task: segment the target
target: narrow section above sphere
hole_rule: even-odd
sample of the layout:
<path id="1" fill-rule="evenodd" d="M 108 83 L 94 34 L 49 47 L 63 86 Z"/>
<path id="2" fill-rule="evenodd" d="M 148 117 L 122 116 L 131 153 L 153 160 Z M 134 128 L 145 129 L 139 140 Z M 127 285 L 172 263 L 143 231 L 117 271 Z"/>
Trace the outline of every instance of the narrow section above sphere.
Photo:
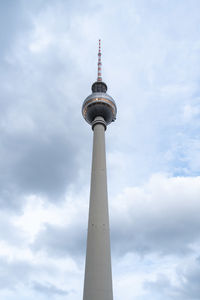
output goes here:
<path id="1" fill-rule="evenodd" d="M 83 116 L 88 123 L 91 124 L 97 116 L 103 117 L 107 125 L 116 120 L 117 108 L 115 102 L 112 97 L 107 94 L 107 85 L 102 81 L 101 64 L 102 66 L 101 59 L 101 52 L 100 39 L 99 41 L 98 66 L 98 74 L 97 81 L 93 83 L 92 88 L 92 94 L 87 97 L 84 102 L 82 108 L 82 112 Z"/>

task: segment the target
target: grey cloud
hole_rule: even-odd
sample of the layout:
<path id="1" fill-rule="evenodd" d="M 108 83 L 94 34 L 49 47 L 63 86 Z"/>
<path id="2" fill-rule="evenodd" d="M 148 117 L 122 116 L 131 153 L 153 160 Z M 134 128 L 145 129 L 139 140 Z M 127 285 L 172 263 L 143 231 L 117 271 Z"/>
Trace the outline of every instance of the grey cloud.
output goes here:
<path id="1" fill-rule="evenodd" d="M 80 222 L 77 223 L 75 219 L 73 225 L 66 227 L 57 226 L 48 224 L 43 231 L 41 231 L 32 245 L 32 249 L 36 251 L 41 251 L 39 250 L 45 251 L 48 255 L 52 255 L 58 257 L 63 256 L 67 256 L 69 255 L 76 258 L 83 256 L 85 254 L 86 244 L 86 227 Z"/>
<path id="2" fill-rule="evenodd" d="M 14 215 L 12 213 L 6 214 L 5 212 L 1 212 L 0 215 L 0 238 L 1 242 L 5 242 L 9 245 L 14 246 L 12 245 L 20 247 L 25 245 L 27 241 L 24 232 L 23 232 L 13 224 L 12 219 Z"/>
<path id="3" fill-rule="evenodd" d="M 180 297 L 177 299 L 192 300 L 198 300 L 200 296 L 200 283 L 199 285 L 200 279 L 200 263 L 199 259 L 196 259 L 195 263 L 191 266 L 181 272 L 180 273 L 179 275 L 182 279 L 182 283 L 183 281 L 181 288 L 179 288 Z"/>
<path id="4" fill-rule="evenodd" d="M 112 248 L 114 252 L 120 254 L 124 254 L 128 252 L 136 252 L 141 255 L 149 254 L 147 253 L 152 252 L 158 253 L 162 255 L 174 254 L 175 255 L 184 255 L 192 251 L 191 244 L 196 241 L 199 241 L 200 237 L 199 236 L 200 224 L 197 225 L 197 220 L 192 220 L 192 215 L 190 221 L 181 220 L 180 223 L 176 220 L 172 220 L 171 215 L 166 215 L 168 216 L 163 216 L 163 220 L 160 220 L 160 218 L 154 217 L 149 216 L 148 220 L 144 215 L 144 219 L 139 219 L 138 218 L 134 220 L 134 215 L 132 221 L 128 222 L 123 219 L 118 219 L 118 222 L 115 223 L 111 230 Z M 138 217 L 142 218 L 142 216 Z"/>
<path id="5" fill-rule="evenodd" d="M 14 298 L 11 299 L 23 299 L 24 295 L 23 291 L 28 291 L 30 294 L 30 299 L 35 299 L 40 294 L 45 297 L 40 299 L 46 299 L 45 295 L 49 297 L 54 297 L 63 299 L 62 296 L 66 296 L 74 292 L 73 289 L 66 290 L 60 288 L 55 284 L 50 283 L 48 280 L 41 279 L 40 283 L 38 278 L 43 278 L 42 275 L 49 273 L 52 275 L 59 274 L 54 266 L 47 264 L 43 264 L 39 265 L 29 262 L 21 260 L 8 261 L 3 257 L 1 255 L 0 264 L 0 296 L 4 297 L 3 296 L 5 291 L 9 291 L 10 296 Z"/>
<path id="6" fill-rule="evenodd" d="M 15 42 L 15 40 L 18 36 L 18 35 L 21 30 L 25 31 L 30 25 L 25 15 L 23 5 L 21 5 L 21 1 L 15 1 L 9 0 L 7 1 L 1 1 L 0 4 L 0 42 L 1 46 L 0 51 L 0 60 L 2 63 L 2 59 L 7 52 L 8 52 Z"/>
<path id="7" fill-rule="evenodd" d="M 74 150 L 73 145 L 68 142 L 64 136 L 59 136 L 59 132 L 58 135 L 42 139 L 40 136 L 29 140 L 28 138 L 21 142 L 23 143 L 19 150 L 22 154 L 13 169 L 13 175 L 16 179 L 16 182 L 24 191 L 36 193 L 47 193 L 50 198 L 63 193 L 67 185 L 73 180 L 75 173 Z M 27 149 L 23 152 L 23 148 Z M 23 147 L 26 143 L 27 145 Z"/>
<path id="8" fill-rule="evenodd" d="M 2 257 L 1 256 L 0 267 L 0 290 L 5 289 L 9 289 L 14 290 L 17 286 L 20 283 L 25 284 L 29 279 L 32 268 L 30 264 L 24 261 L 20 261 L 10 262 L 7 261 L 2 259 Z"/>
<path id="9" fill-rule="evenodd" d="M 161 295 L 167 300 L 172 299 L 176 299 L 177 293 L 176 289 L 173 287 L 172 286 L 170 279 L 166 276 L 162 274 L 159 274 L 157 277 L 156 281 L 148 281 L 144 283 L 144 288 L 151 291 L 151 295 L 157 300 L 157 299 L 161 299 Z"/>
<path id="10" fill-rule="evenodd" d="M 30 194 L 31 193 L 48 195 L 50 199 L 57 201 L 61 195 L 65 192 L 66 188 L 72 181 L 76 173 L 76 162 L 75 158 L 76 152 L 72 141 L 59 133 L 55 134 L 50 134 L 44 137 L 38 132 L 38 134 L 32 135 L 28 133 L 23 135 L 8 135 L 4 136 L 3 144 L 0 149 L 1 157 L 1 172 L 0 176 L 1 198 L 1 206 L 12 206 L 16 207 L 20 205 L 20 197 L 15 197 L 18 195 Z"/>
<path id="11" fill-rule="evenodd" d="M 81 117 L 79 96 L 76 90 L 76 79 L 72 82 L 68 79 L 75 76 L 73 59 L 66 55 L 65 60 L 58 45 L 58 52 L 56 49 L 57 45 L 50 46 L 45 52 L 35 55 L 30 52 L 28 47 L 29 39 L 32 33 L 29 29 L 29 34 L 23 36 L 23 30 L 16 29 L 27 47 L 21 48 L 21 44 L 13 44 L 13 50 L 7 54 L 8 60 L 0 76 L 5 78 L 0 82 L 2 94 L 0 101 L 1 110 L 0 137 L 0 153 L 1 159 L 0 166 L 1 170 L 0 177 L 0 204 L 2 208 L 20 208 L 23 204 L 23 195 L 34 193 L 47 196 L 50 200 L 57 201 L 62 197 L 70 184 L 78 185 L 79 177 L 80 165 L 84 163 L 78 159 L 78 154 L 80 150 L 81 141 L 84 137 L 77 138 L 83 130 L 79 126 Z M 46 3 L 42 11 L 43 14 L 53 13 L 52 8 L 47 9 Z M 62 7 L 66 4 L 62 1 L 56 3 Z M 25 8 L 27 15 L 30 8 Z M 31 17 L 29 23 L 34 22 Z M 16 15 L 21 13 L 16 10 Z M 38 1 L 38 6 L 42 1 Z M 25 7 L 26 2 L 22 2 Z M 51 62 L 46 64 L 46 60 Z"/>
<path id="12" fill-rule="evenodd" d="M 115 254 L 124 254 L 128 252 L 135 252 L 142 255 L 152 252 L 163 255 L 167 255 L 171 254 L 181 256 L 193 251 L 192 244 L 200 242 L 200 221 L 198 212 L 199 204 L 199 177 L 189 178 L 179 177 L 169 178 L 158 175 L 143 187 L 130 190 L 120 196 L 119 200 L 121 201 L 122 210 L 117 209 L 113 206 L 111 212 L 111 227 L 112 249 Z"/>
<path id="13" fill-rule="evenodd" d="M 155 299 L 160 299 L 164 297 L 164 299 L 185 300 L 198 300 L 200 296 L 200 287 L 199 283 L 200 273 L 200 264 L 197 258 L 193 264 L 189 267 L 185 268 L 182 264 L 177 271 L 177 278 L 178 284 L 173 283 L 167 276 L 162 274 L 158 275 L 156 281 L 148 281 L 144 283 L 144 288 L 150 291 L 151 295 L 153 295 Z"/>
<path id="14" fill-rule="evenodd" d="M 49 283 L 43 284 L 42 284 L 38 282 L 33 282 L 32 284 L 32 288 L 37 291 L 37 292 L 42 293 L 48 296 L 58 295 L 65 296 L 69 294 L 69 292 L 65 290 L 58 288 L 54 285 Z"/>

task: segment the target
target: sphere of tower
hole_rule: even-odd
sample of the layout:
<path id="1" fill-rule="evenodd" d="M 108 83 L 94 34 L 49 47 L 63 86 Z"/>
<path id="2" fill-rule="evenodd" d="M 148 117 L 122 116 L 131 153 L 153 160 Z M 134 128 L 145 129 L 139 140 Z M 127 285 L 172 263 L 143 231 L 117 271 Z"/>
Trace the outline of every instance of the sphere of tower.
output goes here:
<path id="1" fill-rule="evenodd" d="M 82 108 L 82 112 L 83 116 L 88 123 L 92 125 L 92 123 L 96 117 L 101 116 L 105 121 L 107 125 L 114 121 L 116 117 L 117 110 L 115 102 L 111 96 L 110 96 L 106 93 L 107 89 L 106 83 L 102 82 L 96 82 L 92 85 L 92 89 L 93 93 L 86 98 L 83 104 Z"/>

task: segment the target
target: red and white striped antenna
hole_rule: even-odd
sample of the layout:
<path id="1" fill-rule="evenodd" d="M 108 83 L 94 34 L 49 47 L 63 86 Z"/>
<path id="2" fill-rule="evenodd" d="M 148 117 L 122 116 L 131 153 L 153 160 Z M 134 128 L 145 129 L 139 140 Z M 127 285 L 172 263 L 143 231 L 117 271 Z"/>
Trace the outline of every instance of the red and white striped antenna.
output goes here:
<path id="1" fill-rule="evenodd" d="M 102 72 L 101 67 L 102 66 L 101 59 L 101 39 L 99 39 L 99 44 L 98 59 L 98 72 L 97 81 L 102 81 L 102 75 L 101 70 Z"/>

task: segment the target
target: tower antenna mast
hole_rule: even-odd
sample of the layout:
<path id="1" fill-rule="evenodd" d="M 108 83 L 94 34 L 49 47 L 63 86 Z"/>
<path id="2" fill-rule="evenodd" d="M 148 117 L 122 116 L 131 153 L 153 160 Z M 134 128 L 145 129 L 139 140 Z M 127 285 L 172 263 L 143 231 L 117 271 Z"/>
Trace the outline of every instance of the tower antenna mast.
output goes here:
<path id="1" fill-rule="evenodd" d="M 99 44 L 98 59 L 98 72 L 97 81 L 102 81 L 102 72 L 101 74 L 102 69 L 101 56 L 101 39 L 99 39 Z"/>

